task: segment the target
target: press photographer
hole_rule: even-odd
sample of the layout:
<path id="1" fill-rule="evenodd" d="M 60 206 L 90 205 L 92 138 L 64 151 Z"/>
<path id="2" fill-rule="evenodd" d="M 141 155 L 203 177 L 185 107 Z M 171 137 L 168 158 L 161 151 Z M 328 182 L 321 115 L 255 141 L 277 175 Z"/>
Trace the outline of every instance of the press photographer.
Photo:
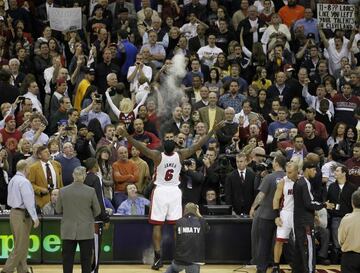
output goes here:
<path id="1" fill-rule="evenodd" d="M 196 161 L 191 158 L 183 161 L 183 167 L 180 176 L 180 182 L 181 180 L 180 188 L 182 191 L 182 201 L 183 205 L 184 205 L 190 202 L 193 203 L 198 204 L 200 203 L 202 186 L 205 180 L 204 175 L 200 172 L 196 170 Z"/>

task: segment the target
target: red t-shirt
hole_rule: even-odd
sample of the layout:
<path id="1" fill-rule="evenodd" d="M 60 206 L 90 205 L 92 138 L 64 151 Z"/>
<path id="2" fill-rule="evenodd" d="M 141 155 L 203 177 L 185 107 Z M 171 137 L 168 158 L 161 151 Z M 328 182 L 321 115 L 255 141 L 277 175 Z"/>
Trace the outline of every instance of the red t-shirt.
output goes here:
<path id="1" fill-rule="evenodd" d="M 358 188 L 360 185 L 360 159 L 358 160 L 357 160 L 354 158 L 350 158 L 345 162 L 345 166 L 348 168 L 349 172 L 349 178 L 350 182 Z"/>

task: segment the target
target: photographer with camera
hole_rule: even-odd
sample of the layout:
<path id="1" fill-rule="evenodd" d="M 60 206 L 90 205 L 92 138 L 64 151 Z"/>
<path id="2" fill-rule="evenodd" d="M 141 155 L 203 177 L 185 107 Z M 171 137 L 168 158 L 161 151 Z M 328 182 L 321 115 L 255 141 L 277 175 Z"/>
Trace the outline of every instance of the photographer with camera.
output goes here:
<path id="1" fill-rule="evenodd" d="M 181 180 L 180 188 L 182 191 L 182 201 L 183 205 L 191 202 L 196 204 L 200 204 L 202 186 L 205 180 L 204 175 L 200 172 L 196 170 L 196 163 L 195 159 L 191 158 L 183 161 L 183 167 L 180 176 L 180 182 Z"/>
<path id="2" fill-rule="evenodd" d="M 250 217 L 254 218 L 252 228 L 251 235 L 253 242 L 252 244 L 253 248 L 253 263 L 257 265 L 257 272 L 262 273 L 266 272 L 271 255 L 274 235 L 276 228 L 275 222 L 276 214 L 273 209 L 273 199 L 277 188 L 277 184 L 285 175 L 284 171 L 286 163 L 286 158 L 282 155 L 276 155 L 272 162 L 272 166 L 273 172 L 264 177 L 259 188 L 260 191 L 257 195 L 250 209 Z"/>

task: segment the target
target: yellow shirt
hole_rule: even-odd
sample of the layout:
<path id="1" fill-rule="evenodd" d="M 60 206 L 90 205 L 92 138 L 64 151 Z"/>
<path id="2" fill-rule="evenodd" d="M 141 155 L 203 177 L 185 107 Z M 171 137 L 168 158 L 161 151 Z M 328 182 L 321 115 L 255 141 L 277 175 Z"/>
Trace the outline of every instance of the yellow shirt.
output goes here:
<path id="1" fill-rule="evenodd" d="M 216 108 L 212 109 L 209 107 L 208 113 L 209 115 L 209 129 L 210 131 L 213 127 L 215 122 L 216 114 Z"/>
<path id="2" fill-rule="evenodd" d="M 355 209 L 352 213 L 345 215 L 341 221 L 338 231 L 338 239 L 339 243 L 341 246 L 341 250 L 344 252 L 351 252 L 349 251 L 355 252 L 360 254 L 360 238 L 359 234 L 360 228 L 360 209 Z"/>
<path id="3" fill-rule="evenodd" d="M 200 95 L 200 89 L 195 89 L 197 90 L 193 89 L 194 93 L 195 101 L 198 102 L 202 99 Z"/>
<path id="4" fill-rule="evenodd" d="M 83 79 L 79 84 L 76 93 L 74 103 L 74 107 L 76 110 L 81 111 L 81 103 L 85 95 L 87 89 L 90 85 L 90 83 L 87 79 Z"/>
<path id="5" fill-rule="evenodd" d="M 265 83 L 264 85 L 263 82 L 261 80 L 253 81 L 252 84 L 253 84 L 260 90 L 264 89 L 267 90 L 272 84 L 271 80 L 267 79 L 266 78 Z"/>

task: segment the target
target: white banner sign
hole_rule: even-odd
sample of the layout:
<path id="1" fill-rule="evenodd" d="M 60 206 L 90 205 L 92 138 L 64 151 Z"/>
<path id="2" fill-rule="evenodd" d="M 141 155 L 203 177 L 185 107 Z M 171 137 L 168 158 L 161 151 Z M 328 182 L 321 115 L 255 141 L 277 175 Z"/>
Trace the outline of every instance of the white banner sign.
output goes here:
<path id="1" fill-rule="evenodd" d="M 82 17 L 81 8 L 79 7 L 77 8 L 50 8 L 49 11 L 49 17 L 50 25 L 51 29 L 58 31 L 78 30 L 82 28 Z"/>
<path id="2" fill-rule="evenodd" d="M 341 4 L 317 4 L 317 16 L 319 24 L 322 29 L 331 29 L 333 30 L 338 29 L 345 29 L 343 30 L 352 29 L 355 27 L 355 5 Z"/>

